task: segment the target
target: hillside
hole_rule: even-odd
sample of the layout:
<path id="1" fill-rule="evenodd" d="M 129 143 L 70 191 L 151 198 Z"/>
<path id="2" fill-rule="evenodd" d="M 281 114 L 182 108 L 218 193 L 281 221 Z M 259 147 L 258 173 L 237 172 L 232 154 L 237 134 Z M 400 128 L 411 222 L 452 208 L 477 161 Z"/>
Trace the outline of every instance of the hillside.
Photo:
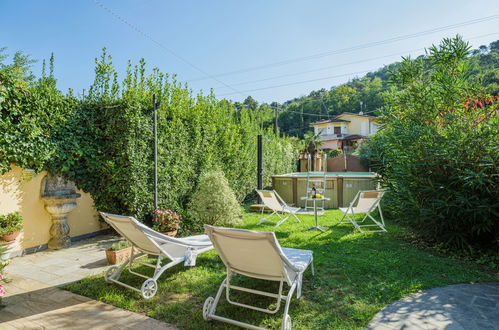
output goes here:
<path id="1" fill-rule="evenodd" d="M 307 96 L 292 99 L 280 104 L 276 103 L 259 105 L 253 98 L 249 97 L 242 103 L 251 109 L 260 111 L 265 119 L 264 126 L 274 125 L 275 117 L 275 109 L 279 109 L 278 122 L 280 131 L 287 135 L 301 137 L 310 130 L 309 124 L 317 120 L 329 118 L 344 112 L 352 112 L 356 113 L 360 111 L 362 101 L 362 109 L 365 113 L 376 114 L 376 110 L 381 108 L 384 104 L 382 93 L 390 87 L 390 71 L 396 70 L 400 62 L 396 62 L 341 85 L 332 87 L 328 90 L 324 89 L 313 91 Z M 477 75 L 481 75 L 483 84 L 492 95 L 499 95 L 499 39 L 488 46 L 481 46 L 472 52 L 470 59 Z"/>

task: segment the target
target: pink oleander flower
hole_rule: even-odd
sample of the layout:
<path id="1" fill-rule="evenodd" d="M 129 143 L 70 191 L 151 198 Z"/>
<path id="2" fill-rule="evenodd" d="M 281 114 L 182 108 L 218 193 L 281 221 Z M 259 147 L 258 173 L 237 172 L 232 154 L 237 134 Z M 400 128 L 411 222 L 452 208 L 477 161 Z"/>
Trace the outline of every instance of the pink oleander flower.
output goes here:
<path id="1" fill-rule="evenodd" d="M 0 280 L 3 280 L 4 278 L 3 274 L 0 274 Z"/>

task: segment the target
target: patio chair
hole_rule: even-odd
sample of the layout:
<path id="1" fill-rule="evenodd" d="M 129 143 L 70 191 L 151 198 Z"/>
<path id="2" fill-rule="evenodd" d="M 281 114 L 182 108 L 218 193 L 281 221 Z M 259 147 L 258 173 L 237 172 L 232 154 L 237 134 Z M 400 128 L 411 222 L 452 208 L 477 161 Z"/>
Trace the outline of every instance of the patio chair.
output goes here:
<path id="1" fill-rule="evenodd" d="M 243 327 L 254 329 L 261 329 L 253 325 L 217 315 L 216 309 L 224 289 L 226 290 L 226 300 L 230 304 L 271 314 L 277 313 L 280 308 L 281 301 L 285 299 L 284 315 L 281 329 L 291 329 L 291 319 L 288 313 L 290 302 L 296 288 L 298 299 L 301 295 L 302 279 L 303 274 L 310 264 L 313 275 L 313 252 L 309 250 L 304 250 L 281 247 L 273 232 L 264 232 L 217 227 L 204 225 L 206 232 L 212 241 L 227 269 L 227 275 L 221 284 L 215 297 L 206 298 L 203 308 L 203 316 L 205 320 L 216 320 Z M 263 291 L 241 287 L 231 284 L 232 277 L 237 274 L 258 279 L 280 282 L 278 293 Z M 233 301 L 230 295 L 230 290 L 235 290 L 273 298 L 277 300 L 275 309 L 267 309 L 245 304 L 240 302 Z M 283 295 L 283 285 L 285 281 L 290 287 L 287 295 Z"/>
<path id="2" fill-rule="evenodd" d="M 130 256 L 127 261 L 119 266 L 113 266 L 108 269 L 105 275 L 105 280 L 109 283 L 115 283 L 141 293 L 142 297 L 146 299 L 152 298 L 156 293 L 158 288 L 157 281 L 164 271 L 182 262 L 187 266 L 194 266 L 197 255 L 214 248 L 207 235 L 199 235 L 182 238 L 174 238 L 157 232 L 144 225 L 131 216 L 123 216 L 100 212 L 105 221 L 132 245 Z M 143 283 L 140 290 L 118 280 L 122 272 L 127 265 L 129 272 L 135 275 L 146 279 Z M 139 264 L 154 268 L 154 273 L 153 277 L 138 273 L 132 270 L 133 264 Z M 157 260 L 155 264 L 144 262 L 136 259 L 148 256 L 156 256 Z M 171 261 L 162 266 L 162 262 L 165 257 L 171 260 Z"/>
<path id="3" fill-rule="evenodd" d="M 275 223 L 269 220 L 274 214 L 278 216 L 280 220 L 274 224 L 276 228 L 292 216 L 299 222 L 301 222 L 299 218 L 295 215 L 301 208 L 292 207 L 288 206 L 282 198 L 278 194 L 275 190 L 256 190 L 262 201 L 264 205 L 262 209 L 262 215 L 263 217 L 263 212 L 266 206 L 272 210 L 272 213 L 266 217 L 262 218 L 258 223 L 258 226 L 264 222 L 268 222 Z M 289 214 L 285 217 L 284 214 Z"/>
<path id="4" fill-rule="evenodd" d="M 339 208 L 343 213 L 343 217 L 338 224 L 351 222 L 355 227 L 358 230 L 362 233 L 371 232 L 387 232 L 384 221 L 383 215 L 380 204 L 381 199 L 386 191 L 369 190 L 371 191 L 359 191 L 350 204 L 348 208 Z M 376 220 L 371 214 L 378 208 L 381 220 L 381 221 Z M 366 214 L 360 222 L 356 220 L 356 214 Z M 363 222 L 369 218 L 373 223 L 369 224 L 358 224 Z M 375 229 L 370 230 L 365 228 L 370 228 L 375 226 Z"/>

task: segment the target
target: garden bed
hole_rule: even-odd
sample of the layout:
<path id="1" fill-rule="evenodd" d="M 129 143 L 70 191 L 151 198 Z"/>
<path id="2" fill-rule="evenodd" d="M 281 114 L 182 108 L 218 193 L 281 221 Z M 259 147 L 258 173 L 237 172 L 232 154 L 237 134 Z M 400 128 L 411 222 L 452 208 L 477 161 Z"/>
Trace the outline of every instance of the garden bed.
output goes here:
<path id="1" fill-rule="evenodd" d="M 410 234 L 403 229 L 389 223 L 387 227 L 389 233 L 363 234 L 356 233 L 350 225 L 335 226 L 324 234 L 314 231 L 305 231 L 313 222 L 313 216 L 300 215 L 301 223 L 287 222 L 275 229 L 276 234 L 282 246 L 314 250 L 315 277 L 308 271 L 304 274 L 303 298 L 293 300 L 289 313 L 293 320 L 293 328 L 300 329 L 336 328 L 363 329 L 374 315 L 384 306 L 419 290 L 459 283 L 497 280 L 492 272 L 486 272 L 476 264 L 433 254 L 429 250 L 407 243 L 406 237 Z M 166 271 L 159 280 L 159 291 L 152 300 L 143 300 L 137 292 L 104 282 L 103 276 L 96 276 L 65 286 L 67 290 L 129 310 L 137 312 L 188 329 L 197 329 L 214 327 L 223 328 L 228 326 L 215 321 L 205 322 L 202 316 L 202 308 L 205 298 L 214 295 L 225 275 L 225 269 L 215 250 L 199 255 L 196 267 L 184 267 L 180 265 Z M 278 328 L 281 322 L 282 310 L 276 316 L 268 315 L 229 305 L 222 299 L 216 314 L 271 328 Z M 261 214 L 245 212 L 242 228 L 260 230 L 274 230 L 271 226 L 256 226 Z M 340 211 L 334 210 L 319 218 L 320 225 L 334 225 L 340 220 Z M 141 279 L 124 272 L 121 278 L 127 283 L 140 287 Z M 269 289 L 269 283 L 240 278 L 247 285 Z M 271 303 L 259 297 L 235 297 L 250 302 Z M 152 271 L 142 266 L 140 272 Z"/>

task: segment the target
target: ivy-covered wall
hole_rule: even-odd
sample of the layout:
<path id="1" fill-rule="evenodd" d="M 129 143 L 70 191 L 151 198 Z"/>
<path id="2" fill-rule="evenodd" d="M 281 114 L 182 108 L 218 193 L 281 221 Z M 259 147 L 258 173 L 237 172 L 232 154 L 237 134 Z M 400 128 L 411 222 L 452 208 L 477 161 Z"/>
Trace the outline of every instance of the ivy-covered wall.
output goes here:
<path id="1" fill-rule="evenodd" d="M 161 103 L 158 111 L 159 207 L 177 209 L 187 220 L 186 227 L 195 229 L 198 223 L 184 211 L 197 184 L 199 175 L 204 168 L 218 167 L 222 169 L 237 197 L 241 202 L 256 186 L 257 134 L 263 134 L 265 143 L 265 183 L 270 184 L 270 175 L 294 171 L 297 149 L 293 140 L 277 136 L 271 129 L 263 129 L 263 120 L 258 111 L 236 108 L 227 100 L 218 100 L 212 95 L 194 95 L 188 87 L 156 69 L 148 76 L 144 60 L 135 66 L 129 64 L 126 76 L 121 82 L 106 51 L 96 60 L 95 79 L 86 97 L 78 100 L 71 95 L 64 95 L 55 89 L 55 80 L 51 77 L 20 90 L 14 81 L 8 82 L 8 92 L 0 102 L 2 109 L 2 125 L 10 128 L 9 135 L 0 142 L 0 169 L 5 171 L 10 162 L 37 169 L 45 168 L 54 174 L 60 174 L 75 182 L 78 187 L 91 194 L 98 210 L 133 215 L 144 221 L 153 209 L 153 128 L 152 95 L 156 94 Z M 33 132 L 27 142 L 16 133 L 26 125 L 32 125 L 24 128 Z M 0 89 L 5 84 L 2 79 Z M 13 113 L 17 119 L 11 119 Z"/>

